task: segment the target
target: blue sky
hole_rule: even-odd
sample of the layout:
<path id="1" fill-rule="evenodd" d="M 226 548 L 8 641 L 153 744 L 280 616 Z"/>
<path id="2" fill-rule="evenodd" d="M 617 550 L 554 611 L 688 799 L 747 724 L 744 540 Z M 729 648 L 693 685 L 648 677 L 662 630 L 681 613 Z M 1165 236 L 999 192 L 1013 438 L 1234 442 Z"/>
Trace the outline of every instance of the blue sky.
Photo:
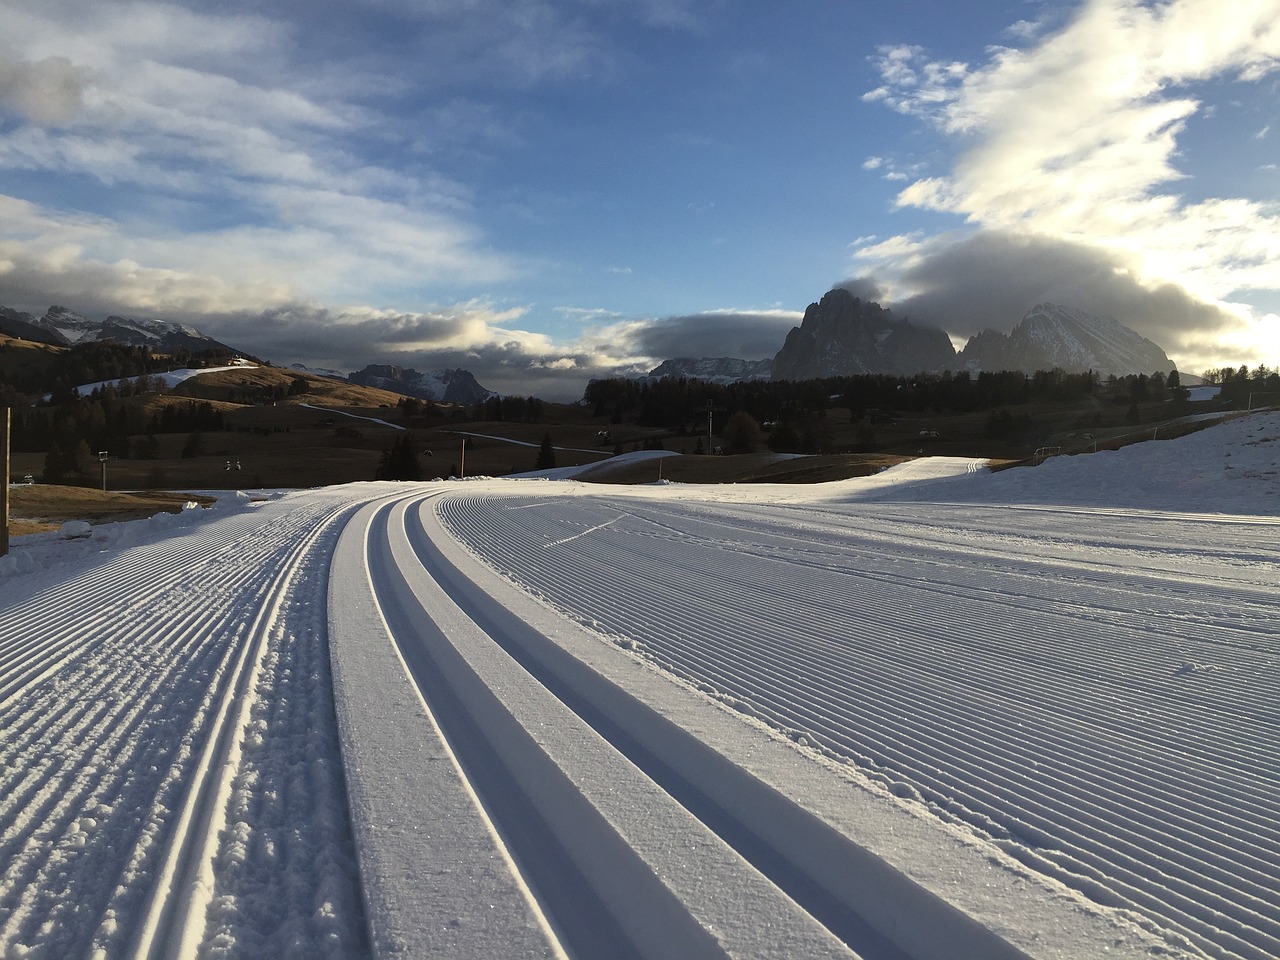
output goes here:
<path id="1" fill-rule="evenodd" d="M 573 399 L 589 377 L 642 372 L 671 355 L 771 357 L 811 301 L 844 282 L 911 319 L 945 328 L 958 343 L 985 326 L 1007 330 L 1042 299 L 1114 316 L 1162 345 L 1182 370 L 1280 361 L 1280 0 L 1210 0 L 969 3 L 809 0 L 796 4 L 722 0 L 366 0 L 357 3 L 0 2 L 0 303 L 39 314 L 55 302 L 95 318 L 113 314 L 180 320 L 273 361 L 352 370 L 371 362 L 467 367 L 490 389 Z"/>

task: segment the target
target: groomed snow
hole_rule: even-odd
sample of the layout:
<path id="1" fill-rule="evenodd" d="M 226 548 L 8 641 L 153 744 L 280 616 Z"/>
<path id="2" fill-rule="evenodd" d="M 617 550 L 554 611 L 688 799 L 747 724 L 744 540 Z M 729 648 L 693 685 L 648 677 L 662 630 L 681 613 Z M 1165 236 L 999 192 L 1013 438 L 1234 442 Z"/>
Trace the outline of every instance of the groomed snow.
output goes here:
<path id="1" fill-rule="evenodd" d="M 224 501 L 211 510 L 93 528 L 88 538 L 20 537 L 0 566 L 0 956 L 453 956 L 1273 957 L 1280 954 L 1280 833 L 1274 815 L 1280 770 L 1280 599 L 1280 414 L 1245 416 L 1190 436 L 991 474 L 976 460 L 922 459 L 870 478 L 807 487 L 777 485 L 598 487 L 574 481 L 368 484 Z"/>

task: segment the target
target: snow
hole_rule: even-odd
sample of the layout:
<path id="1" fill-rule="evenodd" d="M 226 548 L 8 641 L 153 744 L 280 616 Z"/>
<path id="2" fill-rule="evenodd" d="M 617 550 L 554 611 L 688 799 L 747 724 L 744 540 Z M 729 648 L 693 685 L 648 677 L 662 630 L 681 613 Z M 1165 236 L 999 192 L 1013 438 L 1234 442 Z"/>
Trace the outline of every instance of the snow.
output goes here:
<path id="1" fill-rule="evenodd" d="M 1238 417 L 1189 436 L 997 472 L 963 458 L 918 459 L 867 478 L 828 484 L 598 487 L 573 480 L 384 483 L 226 497 L 210 509 L 15 539 L 0 581 L 0 956 L 897 957 L 1273 957 L 1280 953 L 1280 835 L 1273 812 L 1280 775 L 1280 599 L 1280 413 Z"/>
<path id="2" fill-rule="evenodd" d="M 382 419 L 354 414 L 340 409 L 324 407 L 306 403 L 299 403 L 298 406 L 329 414 L 341 415 L 348 418 L 372 423 L 378 425 L 402 431 L 406 429 L 403 425 L 398 425 Z"/>
<path id="3" fill-rule="evenodd" d="M 147 375 L 150 380 L 160 380 L 170 389 L 193 377 L 231 370 L 256 369 L 256 364 L 238 363 L 230 365 L 200 368 L 183 368 Z M 118 385 L 121 381 L 132 382 L 140 378 L 132 377 L 96 382 L 78 386 L 74 389 L 82 396 L 87 396 L 96 389 Z"/>

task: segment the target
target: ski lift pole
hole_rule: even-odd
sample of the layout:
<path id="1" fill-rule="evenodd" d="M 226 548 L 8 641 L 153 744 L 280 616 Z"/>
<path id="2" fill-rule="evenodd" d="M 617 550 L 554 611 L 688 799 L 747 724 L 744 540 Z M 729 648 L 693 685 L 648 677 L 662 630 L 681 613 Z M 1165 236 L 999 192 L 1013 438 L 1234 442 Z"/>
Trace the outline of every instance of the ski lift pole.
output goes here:
<path id="1" fill-rule="evenodd" d="M 9 489 L 11 460 L 10 455 L 10 433 L 11 411 L 6 405 L 0 414 L 0 430 L 3 434 L 0 444 L 3 448 L 2 463 L 0 470 L 0 481 L 3 481 L 3 487 L 0 493 L 0 556 L 6 556 L 9 551 Z"/>

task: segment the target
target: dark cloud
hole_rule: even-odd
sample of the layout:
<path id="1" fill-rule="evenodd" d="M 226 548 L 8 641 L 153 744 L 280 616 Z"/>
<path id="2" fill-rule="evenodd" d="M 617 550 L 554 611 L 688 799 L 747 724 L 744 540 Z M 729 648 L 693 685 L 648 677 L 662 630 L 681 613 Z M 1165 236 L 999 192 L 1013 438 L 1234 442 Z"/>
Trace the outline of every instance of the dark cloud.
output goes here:
<path id="1" fill-rule="evenodd" d="M 891 305 L 895 313 L 918 324 L 939 327 L 964 338 L 987 328 L 1007 332 L 1037 303 L 1049 302 L 1116 319 L 1173 353 L 1195 341 L 1212 341 L 1217 333 L 1239 328 L 1241 321 L 1235 316 L 1171 283 L 1152 288 L 1140 284 L 1119 256 L 1099 248 L 1063 240 L 986 231 L 940 244 L 900 276 L 902 285 L 918 292 Z M 867 290 L 875 289 L 875 279 L 866 277 L 849 282 Z"/>
<path id="2" fill-rule="evenodd" d="M 884 305 L 885 301 L 885 295 L 882 287 L 869 277 L 860 277 L 845 281 L 835 285 L 836 288 L 844 289 L 861 300 L 875 302 Z"/>
<path id="3" fill-rule="evenodd" d="M 776 313 L 752 312 L 714 312 L 661 318 L 645 325 L 633 334 L 634 352 L 638 355 L 667 359 L 680 358 L 729 357 L 748 360 L 771 358 L 780 350 L 787 333 L 800 322 L 801 315 L 780 311 Z"/>

